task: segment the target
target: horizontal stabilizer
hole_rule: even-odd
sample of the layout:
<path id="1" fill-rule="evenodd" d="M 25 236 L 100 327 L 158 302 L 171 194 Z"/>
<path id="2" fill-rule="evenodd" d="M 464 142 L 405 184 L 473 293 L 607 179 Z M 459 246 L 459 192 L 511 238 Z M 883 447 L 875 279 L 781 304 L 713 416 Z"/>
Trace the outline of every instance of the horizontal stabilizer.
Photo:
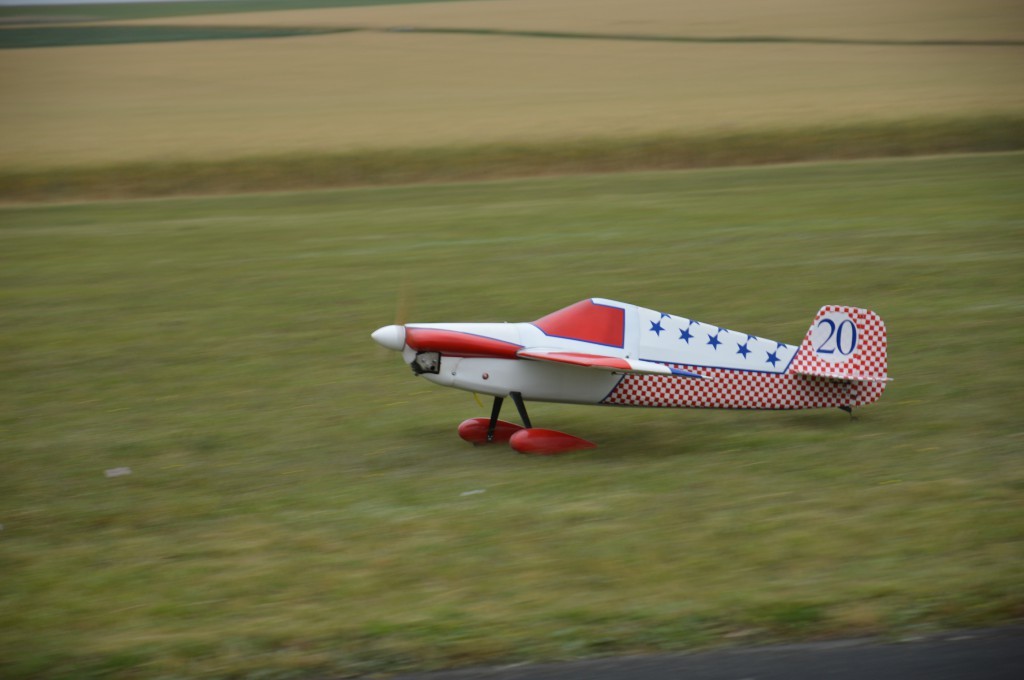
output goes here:
<path id="1" fill-rule="evenodd" d="M 553 362 L 627 374 L 642 374 L 674 376 L 700 379 L 704 376 L 660 363 L 594 354 L 548 349 L 527 348 L 517 351 L 517 357 L 524 359 Z"/>

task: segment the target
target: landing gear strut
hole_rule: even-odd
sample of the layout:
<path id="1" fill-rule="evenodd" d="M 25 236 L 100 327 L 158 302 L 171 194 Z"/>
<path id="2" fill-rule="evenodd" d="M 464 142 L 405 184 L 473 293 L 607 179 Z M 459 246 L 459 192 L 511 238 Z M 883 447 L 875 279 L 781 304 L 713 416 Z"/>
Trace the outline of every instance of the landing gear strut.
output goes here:
<path id="1" fill-rule="evenodd" d="M 493 403 L 490 417 L 487 422 L 486 443 L 491 443 L 495 441 L 496 433 L 501 422 L 499 418 L 504 401 L 503 397 L 496 396 Z M 511 392 L 510 395 L 514 402 L 521 419 L 527 429 L 532 427 L 525 405 L 525 403 L 520 392 Z M 509 423 L 504 423 L 507 425 L 513 425 Z"/>
<path id="2" fill-rule="evenodd" d="M 521 392 L 510 392 L 509 395 L 515 404 L 524 427 L 498 419 L 505 399 L 496 396 L 493 403 L 490 418 L 475 418 L 467 420 L 460 424 L 458 431 L 461 438 L 476 445 L 482 445 L 507 441 L 513 449 L 520 453 L 548 455 L 595 447 L 593 443 L 561 432 L 533 427 Z"/>
<path id="3" fill-rule="evenodd" d="M 522 396 L 521 392 L 509 392 L 517 408 L 521 419 L 524 424 L 525 428 L 530 429 L 532 427 Z"/>
<path id="4" fill-rule="evenodd" d="M 486 442 L 489 443 L 493 442 L 498 422 L 498 418 L 500 414 L 504 399 L 501 397 L 495 397 L 493 403 L 492 410 L 488 426 L 486 438 Z"/>

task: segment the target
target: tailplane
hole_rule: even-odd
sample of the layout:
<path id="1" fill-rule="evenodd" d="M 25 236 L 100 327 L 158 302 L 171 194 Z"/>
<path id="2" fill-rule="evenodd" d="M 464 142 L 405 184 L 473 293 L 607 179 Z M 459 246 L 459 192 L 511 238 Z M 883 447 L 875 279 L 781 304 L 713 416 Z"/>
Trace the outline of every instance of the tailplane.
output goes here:
<path id="1" fill-rule="evenodd" d="M 885 382 L 889 380 L 887 373 L 887 345 L 886 328 L 881 318 L 871 310 L 843 306 L 827 305 L 819 310 L 795 357 L 790 369 L 795 374 L 852 381 L 875 382 Z"/>

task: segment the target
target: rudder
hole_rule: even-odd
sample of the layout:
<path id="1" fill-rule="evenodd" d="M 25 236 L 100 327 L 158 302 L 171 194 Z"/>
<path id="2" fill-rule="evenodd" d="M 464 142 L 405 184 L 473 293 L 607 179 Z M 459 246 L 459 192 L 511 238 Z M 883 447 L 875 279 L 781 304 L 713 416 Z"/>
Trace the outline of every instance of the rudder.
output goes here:
<path id="1" fill-rule="evenodd" d="M 889 380 L 887 373 L 887 337 L 885 325 L 881 318 L 871 310 L 845 306 L 827 305 L 819 310 L 796 355 L 790 369 L 795 374 L 853 381 L 884 382 Z"/>

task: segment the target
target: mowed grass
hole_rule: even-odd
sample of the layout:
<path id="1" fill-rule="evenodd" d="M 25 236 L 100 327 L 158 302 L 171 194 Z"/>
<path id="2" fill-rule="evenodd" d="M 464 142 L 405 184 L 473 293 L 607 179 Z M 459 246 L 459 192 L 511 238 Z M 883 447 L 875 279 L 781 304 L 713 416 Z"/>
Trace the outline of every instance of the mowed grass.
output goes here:
<path id="1" fill-rule="evenodd" d="M 6 677 L 257 677 L 337 675 L 683 649 L 714 645 L 995 625 L 1024 615 L 1021 450 L 1024 156 L 1015 154 L 233 197 L 0 209 L 3 349 L 0 455 L 0 673 Z M 877 309 L 889 326 L 891 387 L 855 421 L 839 411 L 776 413 L 623 409 L 534 404 L 533 421 L 599 442 L 597 450 L 552 458 L 523 457 L 504 447 L 473 448 L 455 436 L 461 419 L 487 414 L 467 393 L 429 386 L 368 336 L 393 319 L 403 297 L 413 320 L 529 320 L 589 295 L 616 298 L 788 342 L 799 342 L 820 304 L 855 304 Z"/>

